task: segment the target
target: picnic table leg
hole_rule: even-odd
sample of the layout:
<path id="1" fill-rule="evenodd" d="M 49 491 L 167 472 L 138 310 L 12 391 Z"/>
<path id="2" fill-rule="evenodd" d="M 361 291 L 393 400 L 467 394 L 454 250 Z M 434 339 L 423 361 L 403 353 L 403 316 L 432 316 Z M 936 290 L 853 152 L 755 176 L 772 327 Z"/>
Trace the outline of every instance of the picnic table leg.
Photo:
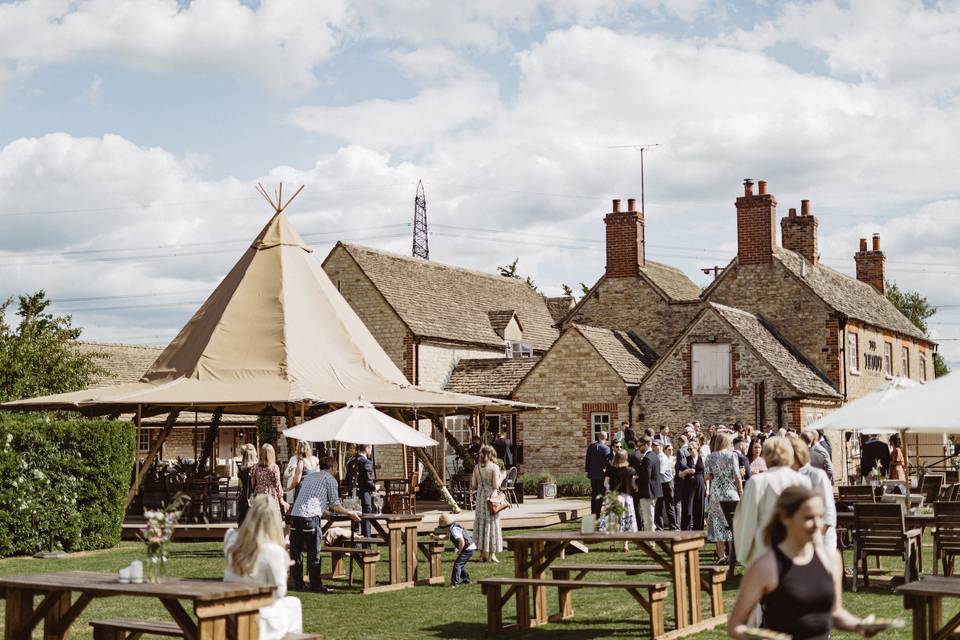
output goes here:
<path id="1" fill-rule="evenodd" d="M 12 640 L 17 637 L 20 627 L 28 622 L 32 616 L 33 608 L 33 592 L 22 589 L 6 588 L 6 595 L 5 617 L 4 636 L 5 640 Z"/>
<path id="2" fill-rule="evenodd" d="M 547 587 L 540 585 L 533 586 L 534 604 L 534 618 L 537 625 L 544 624 L 548 621 L 547 604 Z M 533 543 L 532 565 L 532 578 L 540 580 L 545 579 L 545 572 L 546 568 L 543 564 L 546 556 L 545 550 L 546 544 L 540 540 Z"/>
<path id="3" fill-rule="evenodd" d="M 400 582 L 400 558 L 402 539 L 402 531 L 399 529 L 391 528 L 389 531 L 389 543 L 388 547 L 389 567 L 389 578 L 390 584 L 396 584 Z"/>
<path id="4" fill-rule="evenodd" d="M 67 640 L 70 635 L 69 628 L 65 629 L 60 634 L 56 633 L 62 624 L 66 615 L 71 609 L 71 591 L 65 591 L 56 596 L 56 600 L 47 613 L 44 619 L 44 640 Z"/>
<path id="5" fill-rule="evenodd" d="M 258 612 L 238 613 L 236 619 L 236 632 L 235 636 L 236 640 L 259 640 L 259 616 Z"/>
<path id="6" fill-rule="evenodd" d="M 530 627 L 530 594 L 528 585 L 517 585 L 516 595 L 517 624 L 522 629 Z M 529 578 L 531 558 L 530 547 L 528 543 L 518 541 L 515 547 L 514 555 L 515 567 L 515 577 L 520 578 Z"/>
<path id="7" fill-rule="evenodd" d="M 198 620 L 197 629 L 197 640 L 226 640 L 226 617 L 217 617 L 215 618 L 209 618 Z"/>
<path id="8" fill-rule="evenodd" d="M 413 526 L 407 525 L 404 530 L 406 561 L 406 580 L 409 582 L 416 582 L 417 554 L 417 526 L 415 523 Z"/>
<path id="9" fill-rule="evenodd" d="M 702 615 L 700 591 L 700 570 L 699 547 L 688 551 L 686 588 L 689 589 L 690 618 L 690 622 L 693 626 L 701 621 Z"/>
<path id="10" fill-rule="evenodd" d="M 572 590 L 567 588 L 558 587 L 559 607 L 559 616 L 561 620 L 573 617 L 572 596 Z M 562 568 L 557 568 L 552 571 L 553 578 L 557 580 L 570 580 L 570 571 Z"/>
<path id="11" fill-rule="evenodd" d="M 926 600 L 927 608 L 926 618 L 927 618 L 928 637 L 934 639 L 942 626 L 942 598 L 938 597 L 931 597 Z"/>
<path id="12" fill-rule="evenodd" d="M 690 625 L 688 591 L 685 586 L 687 571 L 687 559 L 686 552 L 682 552 L 672 551 L 672 578 L 674 595 L 675 620 L 677 629 L 681 629 Z"/>

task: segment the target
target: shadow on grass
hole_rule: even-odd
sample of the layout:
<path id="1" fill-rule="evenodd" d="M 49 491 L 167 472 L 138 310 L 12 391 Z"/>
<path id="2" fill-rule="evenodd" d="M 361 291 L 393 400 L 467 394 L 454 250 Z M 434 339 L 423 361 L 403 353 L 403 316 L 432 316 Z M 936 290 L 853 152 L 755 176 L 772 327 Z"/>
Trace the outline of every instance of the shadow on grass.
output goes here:
<path id="1" fill-rule="evenodd" d="M 565 629 L 552 623 L 549 628 L 537 628 L 521 631 L 515 631 L 510 634 L 511 638 L 519 639 L 526 638 L 546 638 L 564 640 L 588 640 L 596 638 L 637 637 L 638 631 L 642 631 L 641 636 L 648 632 L 648 628 L 619 626 L 615 627 L 594 624 L 588 629 L 582 627 Z M 486 624 L 461 622 L 450 623 L 423 628 L 419 631 L 437 638 L 477 639 L 486 638 Z M 587 617 L 576 621 L 580 623 L 593 623 Z"/>

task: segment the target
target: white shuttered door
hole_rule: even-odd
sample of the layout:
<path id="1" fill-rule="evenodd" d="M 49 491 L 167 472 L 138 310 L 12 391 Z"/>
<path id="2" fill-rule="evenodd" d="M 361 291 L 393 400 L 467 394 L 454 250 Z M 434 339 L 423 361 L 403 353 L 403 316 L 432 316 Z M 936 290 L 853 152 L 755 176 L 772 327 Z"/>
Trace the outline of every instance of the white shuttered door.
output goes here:
<path id="1" fill-rule="evenodd" d="M 695 395 L 725 395 L 730 393 L 730 376 L 731 372 L 730 355 L 730 345 L 726 343 L 694 343 L 692 347 L 692 390 Z"/>

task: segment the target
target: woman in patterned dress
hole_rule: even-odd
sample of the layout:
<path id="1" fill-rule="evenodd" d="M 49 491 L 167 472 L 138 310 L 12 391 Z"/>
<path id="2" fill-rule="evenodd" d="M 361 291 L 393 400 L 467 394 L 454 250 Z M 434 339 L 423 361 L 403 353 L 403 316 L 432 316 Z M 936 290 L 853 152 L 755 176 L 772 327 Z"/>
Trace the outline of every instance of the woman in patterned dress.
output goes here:
<path id="1" fill-rule="evenodd" d="M 707 539 L 715 543 L 719 564 L 725 564 L 727 560 L 726 553 L 726 543 L 734 538 L 728 526 L 721 505 L 721 501 L 739 501 L 743 488 L 737 455 L 731 449 L 732 437 L 728 432 L 719 432 L 716 437 L 715 443 L 716 449 L 706 458 L 705 469 L 706 478 L 711 481 L 708 503 L 707 530 Z"/>
<path id="2" fill-rule="evenodd" d="M 289 508 L 289 504 L 284 499 L 284 494 L 281 482 L 279 469 L 276 463 L 276 454 L 273 446 L 268 443 L 264 443 L 260 450 L 259 462 L 250 470 L 251 496 L 265 494 L 278 501 L 281 514 Z"/>
<path id="3" fill-rule="evenodd" d="M 478 462 L 474 469 L 471 479 L 471 488 L 477 490 L 476 509 L 473 530 L 473 536 L 481 555 L 481 562 L 500 562 L 495 555 L 502 550 L 502 535 L 500 514 L 491 514 L 487 507 L 487 500 L 498 490 L 503 478 L 503 474 L 497 462 L 497 455 L 492 446 L 486 445 L 481 448 Z"/>

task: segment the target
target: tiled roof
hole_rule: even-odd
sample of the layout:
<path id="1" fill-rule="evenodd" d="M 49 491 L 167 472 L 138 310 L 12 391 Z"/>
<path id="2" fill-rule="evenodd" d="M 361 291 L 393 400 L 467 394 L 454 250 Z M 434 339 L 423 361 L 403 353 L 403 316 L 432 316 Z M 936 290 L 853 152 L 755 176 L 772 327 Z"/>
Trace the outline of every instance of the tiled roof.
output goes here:
<path id="1" fill-rule="evenodd" d="M 841 398 L 840 394 L 809 366 L 795 356 L 781 338 L 773 334 L 756 315 L 739 309 L 715 303 L 709 303 L 711 307 L 733 327 L 753 349 L 800 394 Z"/>
<path id="2" fill-rule="evenodd" d="M 560 296 L 556 297 L 544 297 L 549 311 L 555 322 L 561 321 L 575 305 L 575 300 L 573 296 Z"/>
<path id="3" fill-rule="evenodd" d="M 626 332 L 618 331 L 572 323 L 571 327 L 580 332 L 584 337 L 597 351 L 604 360 L 613 368 L 626 384 L 639 384 L 653 362 L 653 354 L 645 354 L 639 345 L 634 342 Z"/>
<path id="4" fill-rule="evenodd" d="M 105 386 L 115 384 L 137 382 L 163 351 L 163 348 L 141 345 L 83 341 L 77 343 L 77 349 L 82 353 L 96 353 L 95 362 L 104 372 L 93 377 L 90 382 L 91 386 Z"/>
<path id="5" fill-rule="evenodd" d="M 509 398 L 512 393 L 521 380 L 539 360 L 538 358 L 496 358 L 494 359 L 461 359 L 453 371 L 445 387 L 447 391 L 501 398 Z"/>
<path id="6" fill-rule="evenodd" d="M 524 341 L 530 342 L 535 350 L 546 351 L 558 337 L 558 331 L 552 326 L 554 322 L 543 296 L 522 281 L 386 252 L 348 243 L 338 243 L 347 251 L 400 317 L 417 336 L 502 347 L 504 341 L 492 328 L 488 312 L 512 309 L 523 328 Z"/>
<path id="7" fill-rule="evenodd" d="M 832 308 L 850 318 L 916 338 L 930 340 L 902 314 L 889 300 L 870 285 L 833 270 L 821 264 L 812 265 L 793 251 L 777 247 L 776 256 L 784 266 L 809 287 Z"/>
<path id="8" fill-rule="evenodd" d="M 503 337 L 506 328 L 511 320 L 515 315 L 514 310 L 503 310 L 499 311 L 488 311 L 487 313 L 491 326 L 497 335 Z"/>
<path id="9" fill-rule="evenodd" d="M 676 301 L 693 300 L 698 300 L 702 290 L 680 270 L 674 267 L 653 261 L 646 261 L 644 265 L 639 270 L 645 275 L 672 300 Z"/>

